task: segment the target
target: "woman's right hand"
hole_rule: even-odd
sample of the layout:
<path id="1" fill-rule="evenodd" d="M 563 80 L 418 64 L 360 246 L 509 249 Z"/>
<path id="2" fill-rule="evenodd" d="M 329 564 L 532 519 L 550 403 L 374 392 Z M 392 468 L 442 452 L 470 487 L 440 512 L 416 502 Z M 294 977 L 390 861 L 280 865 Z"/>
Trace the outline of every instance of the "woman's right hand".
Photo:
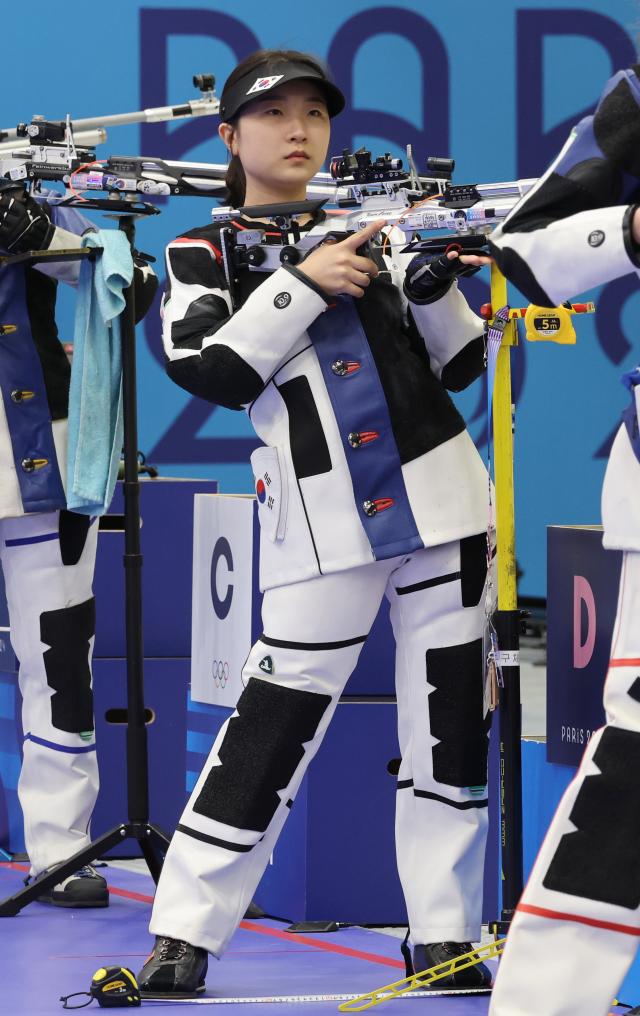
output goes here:
<path id="1" fill-rule="evenodd" d="M 359 255 L 355 252 L 385 226 L 385 220 L 379 220 L 340 241 L 329 239 L 323 243 L 297 266 L 298 270 L 307 276 L 329 295 L 333 296 L 344 294 L 356 297 L 362 297 L 372 278 L 378 275 L 379 268 L 370 258 Z"/>

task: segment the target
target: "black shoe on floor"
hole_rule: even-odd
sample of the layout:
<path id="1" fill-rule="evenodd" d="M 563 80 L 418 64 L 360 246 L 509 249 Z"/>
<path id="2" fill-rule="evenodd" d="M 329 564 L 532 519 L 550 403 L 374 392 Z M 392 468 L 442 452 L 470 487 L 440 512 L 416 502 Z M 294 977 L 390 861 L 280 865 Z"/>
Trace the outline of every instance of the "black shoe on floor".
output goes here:
<path id="1" fill-rule="evenodd" d="M 202 948 L 193 946 L 184 941 L 157 935 L 154 950 L 137 977 L 142 998 L 193 998 L 204 992 L 208 961 L 207 951 Z"/>
<path id="2" fill-rule="evenodd" d="M 472 951 L 474 947 L 470 942 L 442 942 L 423 945 L 414 945 L 411 954 L 413 973 L 420 973 L 435 966 L 447 962 Z M 490 971 L 484 963 L 479 963 L 456 972 L 450 976 L 439 979 L 433 982 L 433 990 L 450 989 L 491 988 L 492 980 Z"/>
<path id="3" fill-rule="evenodd" d="M 37 898 L 41 902 L 48 903 L 58 907 L 77 908 L 100 908 L 109 906 L 109 893 L 106 880 L 96 872 L 92 865 L 85 865 L 61 882 L 46 890 Z M 44 876 L 46 871 L 35 877 L 35 881 Z"/>

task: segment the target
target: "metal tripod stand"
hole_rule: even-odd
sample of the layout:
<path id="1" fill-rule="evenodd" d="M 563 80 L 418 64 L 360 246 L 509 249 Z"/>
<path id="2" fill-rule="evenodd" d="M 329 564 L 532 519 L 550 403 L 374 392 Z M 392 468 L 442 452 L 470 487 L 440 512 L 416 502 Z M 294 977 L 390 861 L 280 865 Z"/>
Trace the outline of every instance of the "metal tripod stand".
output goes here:
<path id="1" fill-rule="evenodd" d="M 122 367 L 125 477 L 124 481 L 125 581 L 127 698 L 126 758 L 127 762 L 127 818 L 66 860 L 48 870 L 47 874 L 0 903 L 0 917 L 14 916 L 44 892 L 127 839 L 137 840 L 152 877 L 157 884 L 169 840 L 168 836 L 149 820 L 148 759 L 144 701 L 143 667 L 142 607 L 138 457 L 134 283 L 124 291 L 125 306 L 120 316 L 122 351 Z M 84 249 L 74 251 L 36 252 L 0 258 L 0 269 L 9 264 L 90 258 L 100 253 L 100 248 Z M 135 217 L 129 205 L 126 213 L 119 216 L 119 226 L 133 247 Z M 83 202 L 83 207 L 121 211 L 120 202 Z"/>

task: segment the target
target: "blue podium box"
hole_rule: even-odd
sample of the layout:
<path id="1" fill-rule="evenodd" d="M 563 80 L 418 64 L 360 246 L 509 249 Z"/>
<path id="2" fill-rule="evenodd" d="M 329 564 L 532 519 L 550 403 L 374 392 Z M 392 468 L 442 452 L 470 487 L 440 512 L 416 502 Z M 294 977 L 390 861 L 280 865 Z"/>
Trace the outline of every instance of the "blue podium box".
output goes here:
<path id="1" fill-rule="evenodd" d="M 151 715 L 147 727 L 149 767 L 149 819 L 172 835 L 187 798 L 185 772 L 186 707 L 191 663 L 188 659 L 148 659 L 144 661 L 145 705 Z M 119 659 L 95 659 L 93 672 L 97 752 L 100 775 L 100 789 L 91 824 L 91 835 L 95 837 L 127 820 L 126 727 L 124 723 L 127 702 L 126 661 Z M 20 717 L 21 701 L 16 673 L 0 670 L 0 847 L 11 853 L 24 852 L 23 819 L 17 796 L 17 783 L 20 770 L 23 732 Z M 140 853 L 134 841 L 126 841 L 121 848 L 115 848 L 109 856 L 131 856 Z"/>
<path id="2" fill-rule="evenodd" d="M 549 762 L 578 766 L 591 734 L 604 723 L 603 691 L 608 665 L 617 601 L 622 554 L 602 548 L 602 528 L 598 526 L 550 526 L 548 530 L 547 671 L 547 755 Z"/>
<path id="3" fill-rule="evenodd" d="M 18 681 L 15 667 L 2 663 L 0 667 L 0 860 L 3 860 L 2 851 L 12 854 L 24 851 L 23 818 L 17 794 L 17 787 L 21 764 L 22 729 L 20 718 L 21 700 L 18 689 Z"/>
<path id="4" fill-rule="evenodd" d="M 146 657 L 189 657 L 191 650 L 191 602 L 193 539 L 193 499 L 195 494 L 217 492 L 217 481 L 169 478 L 141 479 L 140 493 L 143 611 L 144 652 Z M 94 584 L 96 601 L 97 626 L 94 657 L 115 658 L 125 656 L 125 581 L 123 564 L 124 544 L 124 508 L 123 485 L 119 482 L 108 514 L 101 519 Z"/>
<path id="5" fill-rule="evenodd" d="M 185 783 L 186 706 L 191 662 L 187 659 L 162 659 L 145 659 L 144 665 L 145 707 L 151 714 L 150 721 L 146 723 L 149 761 L 149 819 L 172 835 L 187 798 Z M 127 819 L 126 727 L 123 721 L 127 702 L 126 661 L 119 659 L 95 659 L 93 672 L 97 751 L 100 774 L 100 790 L 92 821 L 91 833 L 95 837 Z M 131 856 L 138 853 L 137 846 L 133 841 L 128 841 L 111 852 L 111 856 Z"/>

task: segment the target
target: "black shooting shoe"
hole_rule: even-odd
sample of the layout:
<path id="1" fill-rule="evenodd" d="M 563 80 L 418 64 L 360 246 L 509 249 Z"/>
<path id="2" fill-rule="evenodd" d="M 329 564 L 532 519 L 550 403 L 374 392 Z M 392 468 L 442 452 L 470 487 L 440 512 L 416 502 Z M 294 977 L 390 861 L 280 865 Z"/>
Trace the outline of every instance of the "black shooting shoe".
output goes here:
<path id="1" fill-rule="evenodd" d="M 96 872 L 92 865 L 85 865 L 62 881 L 38 896 L 38 901 L 51 904 L 58 907 L 77 908 L 100 908 L 109 906 L 109 893 L 106 880 Z M 33 880 L 36 881 L 48 872 L 44 871 Z"/>
<path id="2" fill-rule="evenodd" d="M 208 965 L 208 955 L 205 949 L 191 945 L 185 941 L 157 935 L 153 952 L 138 975 L 137 978 L 142 998 L 172 998 L 176 999 L 193 998 L 205 991 L 205 981 Z"/>
<path id="3" fill-rule="evenodd" d="M 469 942 L 441 942 L 422 945 L 414 945 L 411 954 L 411 962 L 412 970 L 407 973 L 420 973 L 440 964 L 452 961 L 457 957 L 473 951 L 473 945 Z M 470 966 L 433 982 L 433 989 L 452 989 L 491 988 L 492 980 L 490 971 L 484 963 L 479 963 L 474 966 Z"/>

